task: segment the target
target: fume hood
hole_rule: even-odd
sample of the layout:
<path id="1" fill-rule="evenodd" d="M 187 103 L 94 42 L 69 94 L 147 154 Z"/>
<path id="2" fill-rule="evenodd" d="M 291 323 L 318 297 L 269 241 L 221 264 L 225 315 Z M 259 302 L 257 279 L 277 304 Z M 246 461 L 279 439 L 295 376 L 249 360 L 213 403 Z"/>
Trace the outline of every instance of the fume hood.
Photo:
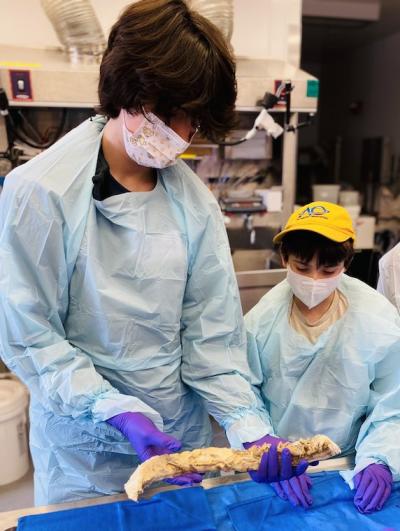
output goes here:
<path id="1" fill-rule="evenodd" d="M 59 51 L 6 46 L 1 46 L 0 69 L 0 86 L 4 88 L 12 106 L 81 107 L 94 107 L 97 103 L 98 64 L 73 64 L 68 61 L 68 57 Z M 237 110 L 255 110 L 266 92 L 275 92 L 281 81 L 290 80 L 294 86 L 291 96 L 292 112 L 315 112 L 317 107 L 318 91 L 318 81 L 312 76 L 290 64 L 278 60 L 237 58 L 238 97 L 237 102 Z M 277 111 L 283 110 L 283 106 L 279 104 L 273 110 Z"/>

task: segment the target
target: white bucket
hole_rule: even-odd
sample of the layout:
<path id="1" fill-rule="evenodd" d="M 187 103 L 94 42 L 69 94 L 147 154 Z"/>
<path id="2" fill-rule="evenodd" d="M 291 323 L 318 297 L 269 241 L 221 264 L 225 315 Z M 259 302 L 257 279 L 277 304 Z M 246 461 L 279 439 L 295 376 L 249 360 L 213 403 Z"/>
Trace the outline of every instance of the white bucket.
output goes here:
<path id="1" fill-rule="evenodd" d="M 0 486 L 16 481 L 25 475 L 29 469 L 29 456 L 27 440 L 27 421 L 26 410 L 28 402 L 28 395 L 25 386 L 11 377 L 5 378 L 0 378 Z"/>
<path id="2" fill-rule="evenodd" d="M 340 185 L 317 184 L 312 186 L 313 194 L 313 201 L 322 201 L 334 203 L 338 203 Z"/>

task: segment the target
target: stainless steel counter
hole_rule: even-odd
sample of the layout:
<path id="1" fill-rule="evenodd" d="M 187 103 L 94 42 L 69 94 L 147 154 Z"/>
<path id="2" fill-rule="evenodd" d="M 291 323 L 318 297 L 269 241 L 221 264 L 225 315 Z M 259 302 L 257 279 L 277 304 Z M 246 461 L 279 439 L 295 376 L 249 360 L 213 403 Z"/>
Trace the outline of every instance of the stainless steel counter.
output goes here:
<path id="1" fill-rule="evenodd" d="M 77 508 L 126 500 L 127 496 L 123 494 L 91 498 L 67 503 L 21 509 L 0 513 L 0 531 L 10 531 L 16 528 L 18 519 L 23 516 L 51 512 L 68 509 Z M 317 466 L 313 467 L 309 467 L 308 472 L 311 474 L 322 471 L 345 470 L 353 467 L 353 460 L 350 456 L 344 458 L 332 459 L 322 462 Z M 247 473 L 242 474 L 228 475 L 204 480 L 201 484 L 203 488 L 207 489 L 227 484 L 244 482 L 250 480 Z M 152 489 L 146 489 L 143 498 L 149 498 L 158 493 L 183 487 L 173 486 L 166 486 Z"/>

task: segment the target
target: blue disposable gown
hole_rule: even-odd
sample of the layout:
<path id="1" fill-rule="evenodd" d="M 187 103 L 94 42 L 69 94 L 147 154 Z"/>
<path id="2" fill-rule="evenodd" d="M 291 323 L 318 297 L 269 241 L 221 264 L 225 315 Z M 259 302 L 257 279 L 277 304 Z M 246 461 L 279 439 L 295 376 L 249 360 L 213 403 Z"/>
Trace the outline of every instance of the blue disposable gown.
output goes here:
<path id="1" fill-rule="evenodd" d="M 183 448 L 201 447 L 210 443 L 209 412 L 225 428 L 230 428 L 241 441 L 257 439 L 266 433 L 267 423 L 263 409 L 257 402 L 249 381 L 244 324 L 222 216 L 212 195 L 183 162 L 158 173 L 157 184 L 152 192 L 126 193 L 96 202 L 92 196 L 92 183 L 105 120 L 98 117 L 82 124 L 46 151 L 12 172 L 7 178 L 1 200 L 0 221 L 0 330 L 1 354 L 8 366 L 26 383 L 31 393 L 30 417 L 31 421 L 30 446 L 35 467 L 35 500 L 39 505 L 120 492 L 137 462 L 137 457 L 127 440 L 104 420 L 124 411 L 141 411 L 168 433 L 183 441 Z"/>
<path id="2" fill-rule="evenodd" d="M 270 415 L 270 433 L 292 440 L 321 433 L 330 436 L 341 448 L 344 455 L 356 450 L 356 466 L 353 475 L 373 462 L 386 463 L 398 480 L 400 471 L 400 320 L 396 309 L 382 296 L 361 281 L 344 275 L 338 289 L 346 296 L 349 305 L 345 315 L 322 334 L 314 345 L 289 325 L 289 315 L 293 294 L 288 282 L 284 280 L 265 295 L 261 300 L 244 318 L 248 332 L 248 353 L 253 375 L 253 382 Z"/>

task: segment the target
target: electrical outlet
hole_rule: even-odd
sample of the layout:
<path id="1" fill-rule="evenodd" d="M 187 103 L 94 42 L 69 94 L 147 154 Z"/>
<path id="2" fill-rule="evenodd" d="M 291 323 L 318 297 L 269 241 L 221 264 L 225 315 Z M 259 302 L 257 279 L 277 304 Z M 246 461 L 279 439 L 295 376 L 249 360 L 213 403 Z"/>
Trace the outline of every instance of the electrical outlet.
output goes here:
<path id="1" fill-rule="evenodd" d="M 10 77 L 12 93 L 12 99 L 15 100 L 28 101 L 32 101 L 33 97 L 32 90 L 30 75 L 30 70 L 10 70 Z"/>

